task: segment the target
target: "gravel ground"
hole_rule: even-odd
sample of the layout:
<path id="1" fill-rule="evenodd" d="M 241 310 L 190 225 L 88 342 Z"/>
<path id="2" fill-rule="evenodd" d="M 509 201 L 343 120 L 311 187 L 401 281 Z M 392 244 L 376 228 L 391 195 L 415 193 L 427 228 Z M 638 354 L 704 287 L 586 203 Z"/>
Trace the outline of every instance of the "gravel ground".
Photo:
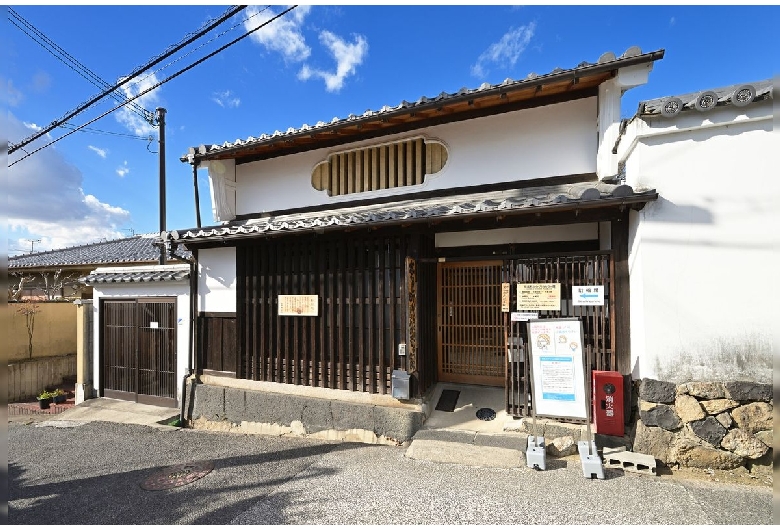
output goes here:
<path id="1" fill-rule="evenodd" d="M 9 522 L 13 524 L 516 524 L 772 524 L 772 488 L 704 483 L 605 470 L 606 480 L 585 480 L 577 457 L 548 460 L 548 469 L 539 473 L 528 468 L 494 469 L 411 460 L 404 456 L 405 448 L 322 442 L 308 439 L 208 432 L 185 429 L 160 430 L 141 426 L 97 422 L 57 427 L 15 422 L 8 424 L 9 450 Z M 200 480 L 166 491 L 145 491 L 139 484 L 163 467 L 201 460 L 214 461 L 214 470 Z"/>

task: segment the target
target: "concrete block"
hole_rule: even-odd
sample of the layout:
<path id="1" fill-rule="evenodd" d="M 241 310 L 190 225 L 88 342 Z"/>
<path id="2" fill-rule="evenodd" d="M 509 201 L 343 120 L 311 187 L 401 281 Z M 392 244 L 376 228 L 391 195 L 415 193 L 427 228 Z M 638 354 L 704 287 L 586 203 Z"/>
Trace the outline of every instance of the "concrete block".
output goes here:
<path id="1" fill-rule="evenodd" d="M 363 430 L 371 432 L 375 432 L 375 424 L 373 410 L 374 406 L 370 405 L 337 401 L 331 401 L 331 412 L 334 429 L 344 431 L 354 429 Z"/>
<path id="2" fill-rule="evenodd" d="M 194 392 L 194 407 L 192 419 L 202 418 L 214 421 L 225 419 L 224 403 L 225 391 L 224 387 L 201 384 L 195 387 Z"/>
<path id="3" fill-rule="evenodd" d="M 526 462 L 526 466 L 533 469 L 542 470 L 546 470 L 546 454 L 545 441 L 544 437 L 531 435 L 527 437 Z"/>
<path id="4" fill-rule="evenodd" d="M 239 423 L 245 420 L 245 399 L 246 391 L 242 389 L 232 388 L 225 388 L 225 419 L 234 423 Z"/>
<path id="5" fill-rule="evenodd" d="M 323 399 L 317 399 L 313 398 L 308 400 L 304 403 L 304 407 L 301 414 L 301 422 L 307 433 L 317 432 L 332 429 L 333 427 L 333 418 L 331 410 L 331 402 Z"/>
<path id="6" fill-rule="evenodd" d="M 415 433 L 422 427 L 423 421 L 423 417 L 422 412 L 403 409 L 399 409 L 379 406 L 374 406 L 373 412 L 375 427 L 375 433 L 379 436 L 383 436 L 397 441 L 403 443 L 411 440 Z"/>
<path id="7" fill-rule="evenodd" d="M 595 442 L 591 441 L 579 441 L 577 447 L 580 455 L 583 472 L 584 477 L 591 479 L 595 477 L 602 480 L 605 478 L 603 468 L 603 464 L 601 458 L 598 454 Z"/>
<path id="8" fill-rule="evenodd" d="M 605 467 L 622 469 L 626 471 L 652 475 L 657 475 L 656 460 L 652 455 L 631 452 L 619 449 L 603 448 L 603 459 Z"/>
<path id="9" fill-rule="evenodd" d="M 520 435 L 506 435 L 486 433 L 477 433 L 473 442 L 476 445 L 488 447 L 504 448 L 517 450 L 525 452 L 527 448 L 528 438 L 529 437 Z"/>
<path id="10" fill-rule="evenodd" d="M 465 431 L 438 429 L 421 429 L 416 432 L 413 438 L 415 440 L 434 440 L 457 443 L 463 443 L 468 444 L 475 443 L 475 433 L 470 431 Z"/>

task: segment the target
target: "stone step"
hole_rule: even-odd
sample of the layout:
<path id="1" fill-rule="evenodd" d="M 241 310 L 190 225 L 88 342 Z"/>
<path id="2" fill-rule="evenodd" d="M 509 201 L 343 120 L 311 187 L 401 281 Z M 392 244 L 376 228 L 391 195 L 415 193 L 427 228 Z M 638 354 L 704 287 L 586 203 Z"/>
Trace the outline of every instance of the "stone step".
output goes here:
<path id="1" fill-rule="evenodd" d="M 410 459 L 442 463 L 452 463 L 480 467 L 501 468 L 506 469 L 524 467 L 525 463 L 524 451 L 502 447 L 478 445 L 467 443 L 422 438 L 413 440 L 404 455 Z"/>

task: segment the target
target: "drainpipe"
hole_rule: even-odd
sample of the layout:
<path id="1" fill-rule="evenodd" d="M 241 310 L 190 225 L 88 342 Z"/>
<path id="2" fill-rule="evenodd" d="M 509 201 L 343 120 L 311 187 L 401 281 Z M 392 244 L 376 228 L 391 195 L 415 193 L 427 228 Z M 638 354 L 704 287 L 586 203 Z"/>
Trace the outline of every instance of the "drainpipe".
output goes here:
<path id="1" fill-rule="evenodd" d="M 197 174 L 198 164 L 195 160 L 192 154 L 191 161 L 193 172 L 194 196 L 195 200 L 196 222 L 197 228 L 201 228 L 201 218 L 199 208 L 199 193 L 198 178 Z"/>
<path id="2" fill-rule="evenodd" d="M 197 374 L 197 295 L 198 279 L 197 274 L 198 266 L 197 249 L 193 249 L 190 264 L 190 295 L 189 300 L 190 304 L 189 349 L 188 366 L 182 382 L 182 394 L 180 420 L 180 425 L 184 427 L 185 421 L 185 407 L 186 401 L 187 381 L 193 374 Z M 194 398 L 190 395 L 190 402 Z"/>

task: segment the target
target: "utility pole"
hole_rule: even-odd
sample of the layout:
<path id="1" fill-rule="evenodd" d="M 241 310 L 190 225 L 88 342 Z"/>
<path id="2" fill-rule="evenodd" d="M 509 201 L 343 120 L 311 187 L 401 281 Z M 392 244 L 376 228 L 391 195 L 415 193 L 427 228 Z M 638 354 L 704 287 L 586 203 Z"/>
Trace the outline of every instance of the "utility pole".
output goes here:
<path id="1" fill-rule="evenodd" d="M 165 119 L 166 109 L 159 107 L 156 109 L 157 115 L 157 119 L 159 127 L 159 194 L 160 234 L 166 231 L 166 187 L 165 156 Z M 159 265 L 165 265 L 166 261 L 166 244 L 160 246 L 160 252 Z"/>

